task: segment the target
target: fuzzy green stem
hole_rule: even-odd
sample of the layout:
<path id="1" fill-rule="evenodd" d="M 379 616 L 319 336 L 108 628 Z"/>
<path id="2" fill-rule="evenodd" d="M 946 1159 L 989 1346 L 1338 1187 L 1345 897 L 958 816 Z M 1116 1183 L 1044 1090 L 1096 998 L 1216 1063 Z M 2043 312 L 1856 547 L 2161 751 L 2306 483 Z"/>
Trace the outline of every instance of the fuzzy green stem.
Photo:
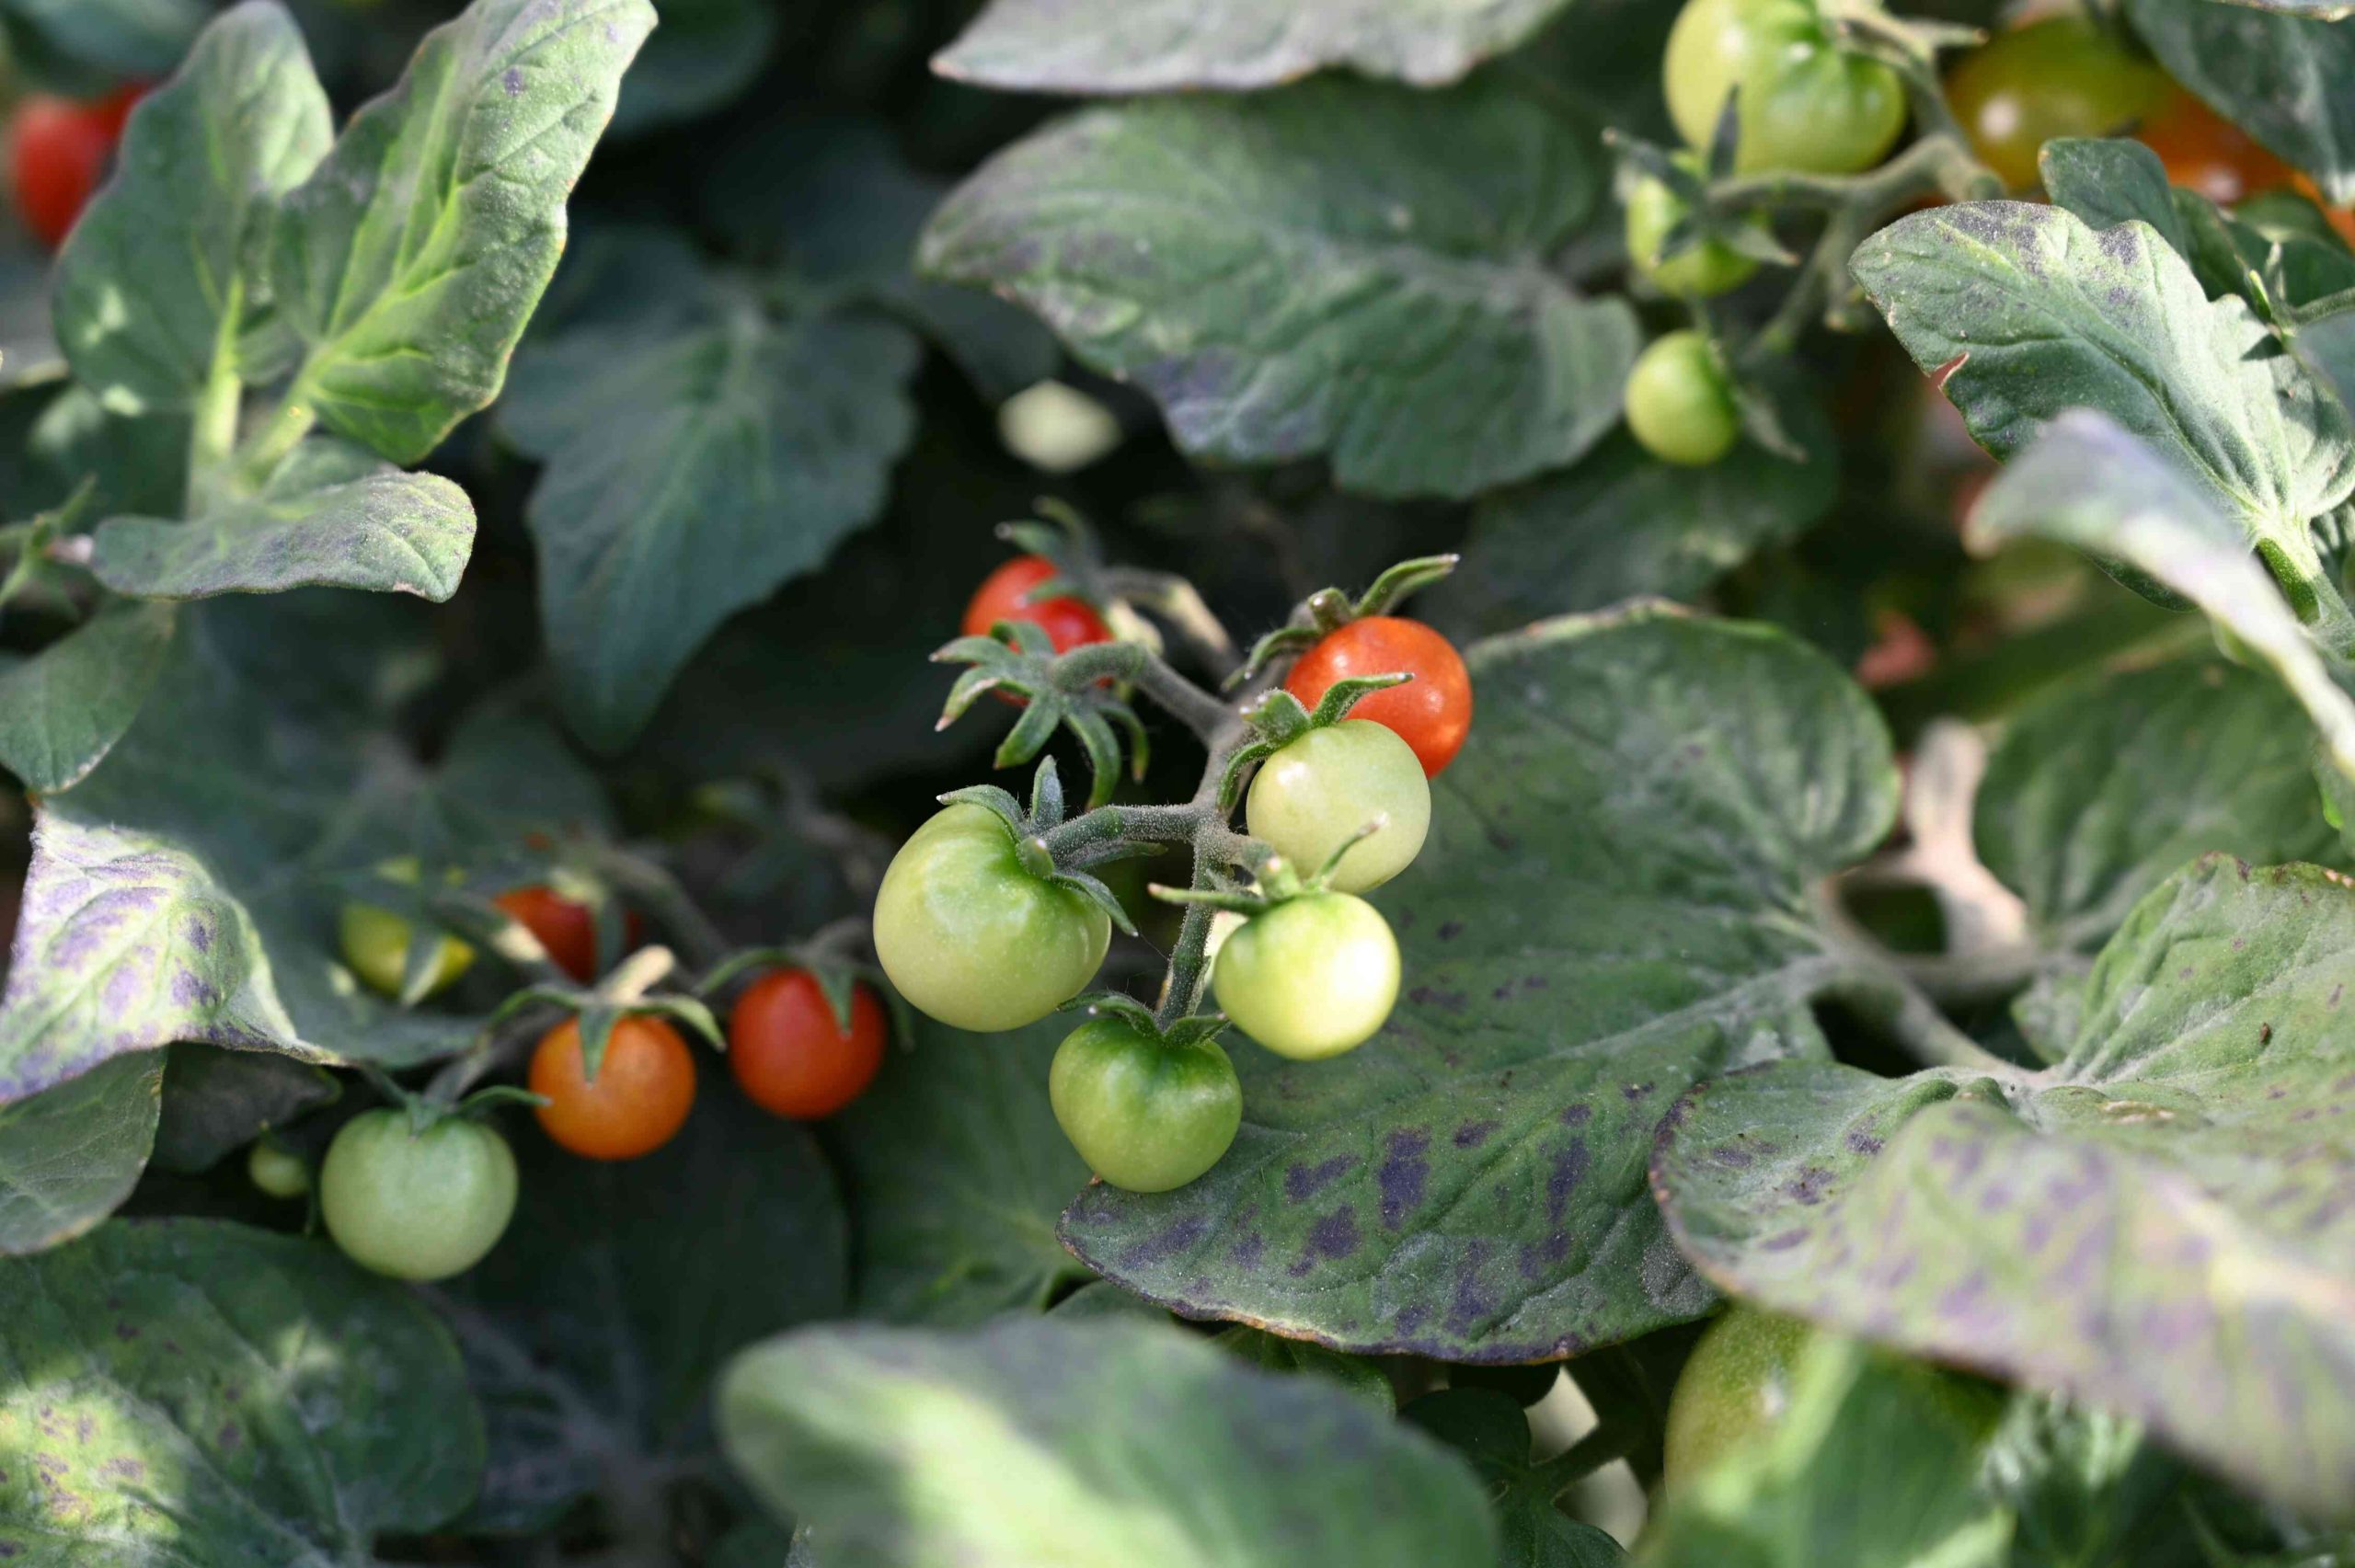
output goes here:
<path id="1" fill-rule="evenodd" d="M 240 455 L 239 467 L 243 478 L 258 486 L 316 427 L 316 414 L 299 395 L 301 389 L 299 383 L 259 431 L 255 434 Z"/>

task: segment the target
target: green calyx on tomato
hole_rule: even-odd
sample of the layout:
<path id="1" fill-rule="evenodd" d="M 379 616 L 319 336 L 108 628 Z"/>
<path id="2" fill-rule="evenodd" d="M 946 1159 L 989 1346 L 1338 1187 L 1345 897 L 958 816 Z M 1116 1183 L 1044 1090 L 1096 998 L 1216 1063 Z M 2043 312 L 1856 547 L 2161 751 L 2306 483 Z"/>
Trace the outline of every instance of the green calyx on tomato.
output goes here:
<path id="1" fill-rule="evenodd" d="M 1250 787 L 1246 815 L 1249 831 L 1285 857 L 1300 875 L 1323 874 L 1329 887 L 1344 893 L 1366 891 L 1385 883 L 1414 862 L 1428 834 L 1430 814 L 1430 786 L 1420 759 L 1396 731 L 1370 720 L 1352 718 L 1306 730 L 1265 758 Z"/>
<path id="2" fill-rule="evenodd" d="M 1683 330 L 1664 335 L 1643 350 L 1630 373 L 1626 391 L 1626 414 L 1630 431 L 1646 450 L 1663 462 L 1684 466 L 1705 466 L 1724 458 L 1739 441 L 1742 424 L 1732 382 L 1709 341 L 1697 331 Z"/>
<path id="3" fill-rule="evenodd" d="M 2014 189 L 2030 189 L 2039 181 L 2039 156 L 2045 143 L 2057 138 L 2100 137 L 2121 132 L 2156 113 L 2168 100 L 2171 85 L 2162 69 L 2087 16 L 2058 14 L 2002 33 L 1961 60 L 1946 78 L 1949 103 L 1980 159 Z"/>
<path id="4" fill-rule="evenodd" d="M 1737 122 L 1733 166 L 1738 173 L 1781 171 L 1843 175 L 1872 167 L 1886 156 L 1904 129 L 1909 110 L 1902 82 L 1891 66 L 1843 47 L 1818 0 L 1689 0 L 1671 29 L 1664 58 L 1664 86 L 1671 118 L 1687 143 L 1697 149 L 1711 146 L 1729 98 L 1735 101 Z"/>
<path id="5" fill-rule="evenodd" d="M 1373 1036 L 1386 1020 L 1396 1001 L 1401 969 L 1398 947 L 1387 923 L 1371 905 L 1349 893 L 1326 891 L 1288 898 L 1248 919 L 1221 947 L 1213 967 L 1213 990 L 1219 1004 L 1232 1021 L 1264 1047 L 1292 1059 L 1316 1060 L 1342 1054 Z"/>
<path id="6" fill-rule="evenodd" d="M 417 938 L 415 925 L 408 916 L 357 898 L 344 905 L 339 914 L 339 941 L 346 965 L 367 985 L 385 997 L 403 998 L 411 945 Z M 467 942 L 444 934 L 426 961 L 430 966 L 423 982 L 410 1000 L 422 1000 L 452 986 L 472 965 L 476 953 Z M 374 872 L 385 881 L 406 887 L 417 887 L 423 871 L 416 857 L 401 856 L 380 863 Z M 453 870 L 444 878 L 454 885 L 463 877 Z"/>
<path id="7" fill-rule="evenodd" d="M 893 985 L 913 1006 L 942 1023 L 975 1032 L 999 1032 L 1033 1023 L 1078 993 L 1097 972 L 1109 947 L 1111 922 L 1108 911 L 1075 881 L 1041 870 L 1004 815 L 983 805 L 959 800 L 930 818 L 898 852 L 885 874 L 874 910 L 873 933 L 878 956 Z"/>
<path id="8" fill-rule="evenodd" d="M 1162 1192 L 1187 1185 L 1212 1168 L 1232 1144 L 1241 1125 L 1242 1089 L 1228 1055 L 1212 1038 L 1163 1038 L 1123 1015 L 1092 1019 L 1066 1036 L 1056 1052 L 1050 1073 L 1050 1098 L 1056 1119 L 1075 1150 L 1104 1182 L 1134 1192 Z"/>
<path id="9" fill-rule="evenodd" d="M 338 1132 L 319 1172 L 320 1213 L 329 1234 L 344 1253 L 366 1269 L 396 1277 L 420 1281 L 446 1278 L 474 1265 L 496 1244 L 512 1217 L 518 1192 L 517 1167 L 511 1150 L 498 1131 L 465 1116 L 444 1116 L 419 1127 L 410 1111 L 379 1108 L 357 1115 Z"/>
<path id="10" fill-rule="evenodd" d="M 1755 273 L 1760 262 L 1722 239 L 1704 237 L 1673 256 L 1662 256 L 1663 243 L 1690 212 L 1690 204 L 1664 179 L 1648 176 L 1639 178 L 1628 193 L 1626 209 L 1626 240 L 1631 266 L 1637 275 L 1669 296 L 1691 299 L 1714 298 L 1739 287 Z M 1743 226 L 1764 239 L 1772 236 L 1764 215 L 1752 213 L 1741 220 Z M 1697 177 L 1704 167 L 1699 155 L 1688 152 L 1675 155 L 1677 164 Z"/>
<path id="11" fill-rule="evenodd" d="M 1666 1422 L 1664 1478 L 1671 1488 L 1698 1475 L 1726 1452 L 1744 1446 L 1776 1426 L 1789 1406 L 1796 1370 L 1817 1332 L 1803 1322 L 1737 1304 L 1726 1313 L 1699 1339 L 1672 1393 Z"/>

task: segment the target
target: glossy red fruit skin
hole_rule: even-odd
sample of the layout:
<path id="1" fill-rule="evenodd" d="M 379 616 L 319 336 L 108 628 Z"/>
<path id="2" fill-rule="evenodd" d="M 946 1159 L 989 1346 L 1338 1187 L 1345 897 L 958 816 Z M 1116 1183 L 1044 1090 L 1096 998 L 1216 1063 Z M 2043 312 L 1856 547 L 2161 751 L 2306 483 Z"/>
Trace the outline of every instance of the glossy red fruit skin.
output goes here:
<path id="1" fill-rule="evenodd" d="M 971 598 L 963 617 L 962 631 L 967 635 L 989 635 L 992 625 L 1000 621 L 1023 622 L 1038 625 L 1047 633 L 1055 653 L 1061 655 L 1079 647 L 1112 640 L 1109 625 L 1094 609 L 1079 599 L 1064 596 L 1027 603 L 1029 592 L 1057 575 L 1055 566 L 1042 557 L 1028 555 L 1007 562 L 988 575 Z"/>
<path id="2" fill-rule="evenodd" d="M 852 995 L 850 1029 L 843 1032 L 815 977 L 802 969 L 780 969 L 764 975 L 742 993 L 729 1014 L 728 1062 L 740 1086 L 751 1100 L 774 1115 L 796 1120 L 820 1119 L 840 1111 L 865 1093 L 881 1066 L 889 1033 L 886 1013 L 870 987 L 856 985 Z"/>
<path id="3" fill-rule="evenodd" d="M 1421 762 L 1427 777 L 1434 777 L 1451 763 L 1467 738 L 1474 707 L 1470 679 L 1461 656 L 1445 637 L 1423 624 L 1397 617 L 1377 616 L 1357 620 L 1326 636 L 1300 658 L 1285 680 L 1285 689 L 1312 710 L 1334 683 L 1348 678 L 1406 671 L 1415 676 L 1408 683 L 1367 694 L 1351 708 L 1349 716 L 1378 722 L 1400 735 Z"/>
<path id="4" fill-rule="evenodd" d="M 581 985 L 594 980 L 599 970 L 596 924 L 591 907 L 562 896 L 545 885 L 528 885 L 501 893 L 492 902 L 532 933 L 555 964 Z M 633 910 L 624 915 L 625 951 L 640 946 L 643 924 Z"/>
<path id="5" fill-rule="evenodd" d="M 19 106 L 11 126 L 9 153 L 12 182 L 18 213 L 27 227 L 50 249 L 61 245 L 100 183 L 132 104 L 136 101 L 137 90 L 126 89 L 93 104 L 46 96 L 29 97 Z"/>

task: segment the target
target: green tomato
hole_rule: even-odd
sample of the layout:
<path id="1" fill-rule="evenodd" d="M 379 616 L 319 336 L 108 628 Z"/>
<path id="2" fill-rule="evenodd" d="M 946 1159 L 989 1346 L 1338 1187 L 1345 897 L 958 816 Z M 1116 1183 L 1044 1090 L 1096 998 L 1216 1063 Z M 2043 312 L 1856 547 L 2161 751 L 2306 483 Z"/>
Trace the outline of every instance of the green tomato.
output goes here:
<path id="1" fill-rule="evenodd" d="M 263 1140 L 258 1140 L 250 1146 L 247 1163 L 248 1176 L 253 1185 L 266 1196 L 281 1199 L 293 1199 L 308 1192 L 311 1185 L 311 1173 L 306 1163 L 299 1156 Z"/>
<path id="2" fill-rule="evenodd" d="M 1302 875 L 1314 875 L 1360 830 L 1380 818 L 1384 826 L 1348 850 L 1332 876 L 1331 887 L 1342 892 L 1362 892 L 1388 881 L 1414 862 L 1430 829 L 1430 800 L 1428 778 L 1413 750 L 1392 729 L 1368 720 L 1347 720 L 1306 732 L 1264 761 L 1251 786 L 1246 807 L 1249 831 L 1285 856 Z"/>
<path id="3" fill-rule="evenodd" d="M 1683 330 L 1663 335 L 1637 358 L 1626 389 L 1626 413 L 1630 431 L 1645 449 L 1664 462 L 1685 466 L 1706 466 L 1728 455 L 1740 439 L 1740 420 L 1731 384 L 1707 340 L 1698 332 Z"/>
<path id="4" fill-rule="evenodd" d="M 347 903 L 339 913 L 339 943 L 346 964 L 362 981 L 382 995 L 399 997 L 414 927 L 406 915 L 358 901 Z M 476 955 L 470 944 L 446 934 L 441 940 L 434 969 L 424 994 L 430 996 L 454 983 L 470 967 Z M 415 857 L 402 856 L 379 864 L 376 873 L 390 881 L 414 886 L 422 871 Z M 448 880 L 460 880 L 454 872 Z"/>
<path id="5" fill-rule="evenodd" d="M 1774 1427 L 1788 1409 L 1796 1370 L 1816 1333 L 1807 1322 L 1737 1305 L 1718 1320 L 1697 1343 L 1673 1391 L 1666 1422 L 1664 1477 L 1671 1488 L 1696 1476 L 1722 1455 L 1742 1446 Z"/>
<path id="6" fill-rule="evenodd" d="M 1738 93 L 1737 172 L 1786 171 L 1837 174 L 1867 169 L 1884 159 L 1905 126 L 1910 109 L 1897 72 L 1878 61 L 1842 51 L 1816 0 L 1689 0 L 1671 29 L 1664 58 L 1664 85 L 1672 120 L 1689 145 L 1708 148 L 1729 97 Z"/>
<path id="7" fill-rule="evenodd" d="M 980 806 L 959 803 L 935 815 L 902 846 L 885 874 L 873 915 L 874 940 L 879 961 L 894 985 L 911 1004 L 940 1022 L 975 1032 L 1008 1031 L 1042 1018 L 1083 989 L 1100 967 L 1109 944 L 1110 921 L 1106 912 L 1084 895 L 1038 876 L 1023 864 L 1013 832 L 1000 817 Z"/>
<path id="8" fill-rule="evenodd" d="M 1671 231 L 1685 217 L 1689 206 L 1664 181 L 1648 177 L 1639 180 L 1628 195 L 1626 212 L 1626 241 L 1632 268 L 1664 293 L 1680 298 L 1711 298 L 1727 292 L 1751 279 L 1760 263 L 1720 240 L 1707 239 L 1663 261 L 1660 247 Z M 1698 175 L 1703 166 L 1698 155 L 1687 153 L 1677 155 L 1677 162 Z M 1753 214 L 1744 220 L 1745 226 L 1763 234 L 1768 226 L 1763 215 Z"/>
<path id="9" fill-rule="evenodd" d="M 512 1216 L 518 1196 L 517 1166 L 511 1149 L 498 1132 L 476 1121 L 451 1116 L 413 1132 L 408 1113 L 386 1108 L 363 1112 L 343 1127 L 330 1146 L 318 1177 L 321 1212 L 328 1233 L 346 1254 L 371 1271 L 400 1278 L 431 1281 L 459 1274 L 480 1260 L 499 1240 Z"/>
<path id="10" fill-rule="evenodd" d="M 1062 1041 L 1050 1071 L 1050 1098 L 1058 1124 L 1093 1171 L 1109 1185 L 1137 1192 L 1164 1192 L 1190 1183 L 1218 1162 L 1236 1137 L 1242 1116 L 1242 1090 L 1227 1053 L 1212 1040 L 1173 1047 L 1117 1018 L 1100 1018 L 1084 1024 Z"/>
<path id="11" fill-rule="evenodd" d="M 2016 190 L 2039 183 L 2039 151 L 2050 139 L 2099 137 L 2120 132 L 2156 113 L 2167 101 L 2171 84 L 2162 70 L 2088 17 L 2072 14 L 2051 17 L 2001 34 L 1963 59 L 1947 77 L 1949 103 L 1979 157 Z"/>
<path id="12" fill-rule="evenodd" d="M 1251 918 L 1222 945 L 1212 975 L 1216 999 L 1228 1016 L 1264 1047 L 1292 1059 L 1316 1060 L 1348 1052 L 1378 1031 L 1393 1009 L 1400 979 L 1400 958 L 1395 938 L 1380 914 L 1362 899 L 1345 893 L 1320 893 L 1290 899 Z"/>

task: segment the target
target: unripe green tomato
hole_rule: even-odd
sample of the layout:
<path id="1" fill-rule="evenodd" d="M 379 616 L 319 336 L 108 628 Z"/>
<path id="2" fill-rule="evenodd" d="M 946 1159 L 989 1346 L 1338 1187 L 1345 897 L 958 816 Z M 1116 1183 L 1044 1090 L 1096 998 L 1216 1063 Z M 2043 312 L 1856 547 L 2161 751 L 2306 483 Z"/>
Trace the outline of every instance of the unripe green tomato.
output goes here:
<path id="1" fill-rule="evenodd" d="M 1885 157 L 1905 127 L 1909 110 L 1901 81 L 1894 70 L 1878 61 L 1843 51 L 1815 0 L 1689 0 L 1671 29 L 1663 61 L 1664 86 L 1672 119 L 1687 143 L 1697 149 L 1710 146 L 1728 99 L 1739 90 L 1735 169 L 1742 173 L 1778 171 L 1842 174 L 1868 169 Z"/>
<path id="2" fill-rule="evenodd" d="M 299 1157 L 265 1140 L 258 1140 L 250 1146 L 247 1163 L 248 1175 L 253 1185 L 266 1196 L 281 1199 L 291 1199 L 307 1193 L 312 1185 L 309 1166 Z"/>
<path id="3" fill-rule="evenodd" d="M 1212 1168 L 1232 1144 L 1240 1126 L 1243 1100 L 1239 1082 L 1226 1052 L 1214 1041 L 1168 1045 L 1116 1018 L 1101 1018 L 1084 1024 L 1063 1040 L 1050 1070 L 1050 1100 L 1059 1124 L 1092 1171 L 1110 1185 L 1135 1192 L 1160 1192 L 1185 1185 Z"/>
<path id="4" fill-rule="evenodd" d="M 1720 460 L 1733 449 L 1740 434 L 1740 418 L 1729 382 L 1707 340 L 1698 332 L 1684 330 L 1663 335 L 1640 355 L 1630 373 L 1626 393 L 1626 413 L 1630 431 L 1646 450 L 1665 463 L 1702 467 Z"/>
<path id="5" fill-rule="evenodd" d="M 339 916 L 339 944 L 347 966 L 369 987 L 388 998 L 400 996 L 413 926 L 408 917 L 377 906 L 357 901 L 345 903 Z M 470 944 L 446 934 L 441 940 L 433 973 L 424 994 L 431 996 L 454 983 L 470 967 L 476 955 Z M 422 872 L 415 857 L 402 856 L 378 864 L 377 874 L 394 882 L 415 885 Z"/>
<path id="6" fill-rule="evenodd" d="M 1725 1313 L 1698 1341 L 1672 1393 L 1666 1422 L 1664 1479 L 1671 1488 L 1696 1477 L 1724 1453 L 1740 1447 L 1776 1425 L 1789 1406 L 1795 1373 L 1816 1332 L 1805 1322 L 1737 1305 Z"/>
<path id="7" fill-rule="evenodd" d="M 1398 948 L 1387 924 L 1372 906 L 1352 895 L 1335 892 L 1293 898 L 1253 917 L 1221 947 L 1212 977 L 1216 1001 L 1235 1024 L 1267 1049 L 1293 1059 L 1315 1060 L 1337 1056 L 1360 1045 L 1381 1028 L 1395 1003 L 1401 974 Z"/>
<path id="8" fill-rule="evenodd" d="M 886 873 L 876 903 L 872 927 L 879 959 L 893 984 L 912 1005 L 940 1022 L 978 1033 L 1010 1030 L 1042 1018 L 1083 989 L 1099 968 L 1109 946 L 1110 921 L 1106 912 L 1082 894 L 1037 876 L 1023 864 L 1012 830 L 1000 817 L 980 806 L 959 803 L 935 815 L 901 848 Z"/>
<path id="9" fill-rule="evenodd" d="M 2049 140 L 2065 137 L 2088 138 L 2120 133 L 2155 114 L 2166 103 L 2172 86 L 2164 71 L 2085 15 L 2054 15 L 2004 32 L 1960 60 L 1946 79 L 1949 103 L 1978 155 L 2012 189 L 2024 189 L 2039 183 L 2039 151 Z"/>
<path id="10" fill-rule="evenodd" d="M 1351 835 L 1380 818 L 1383 827 L 1348 850 L 1334 872 L 1330 886 L 1341 892 L 1363 892 L 1390 880 L 1414 861 L 1427 837 L 1430 813 L 1430 783 L 1412 749 L 1394 730 L 1364 719 L 1345 721 L 1304 733 L 1265 760 L 1252 784 L 1247 801 L 1248 831 L 1284 856 L 1302 875 L 1315 875 Z"/>
<path id="11" fill-rule="evenodd" d="M 1671 231 L 1686 216 L 1689 207 L 1664 181 L 1648 177 L 1639 180 L 1628 195 L 1626 212 L 1626 240 L 1633 269 L 1667 295 L 1703 300 L 1726 293 L 1748 280 L 1757 271 L 1758 262 L 1719 240 L 1705 240 L 1663 261 L 1660 247 Z M 1698 174 L 1702 162 L 1696 155 L 1683 154 L 1676 161 Z M 1763 216 L 1754 214 L 1743 221 L 1747 227 L 1763 232 L 1768 227 Z"/>
<path id="12" fill-rule="evenodd" d="M 345 1253 L 371 1271 L 409 1280 L 436 1280 L 465 1271 L 490 1252 L 512 1217 L 518 1192 L 517 1166 L 511 1150 L 500 1133 L 474 1120 L 447 1116 L 414 1132 L 406 1111 L 378 1109 L 362 1113 L 342 1127 L 330 1146 L 318 1177 L 321 1213 L 329 1235 Z"/>

